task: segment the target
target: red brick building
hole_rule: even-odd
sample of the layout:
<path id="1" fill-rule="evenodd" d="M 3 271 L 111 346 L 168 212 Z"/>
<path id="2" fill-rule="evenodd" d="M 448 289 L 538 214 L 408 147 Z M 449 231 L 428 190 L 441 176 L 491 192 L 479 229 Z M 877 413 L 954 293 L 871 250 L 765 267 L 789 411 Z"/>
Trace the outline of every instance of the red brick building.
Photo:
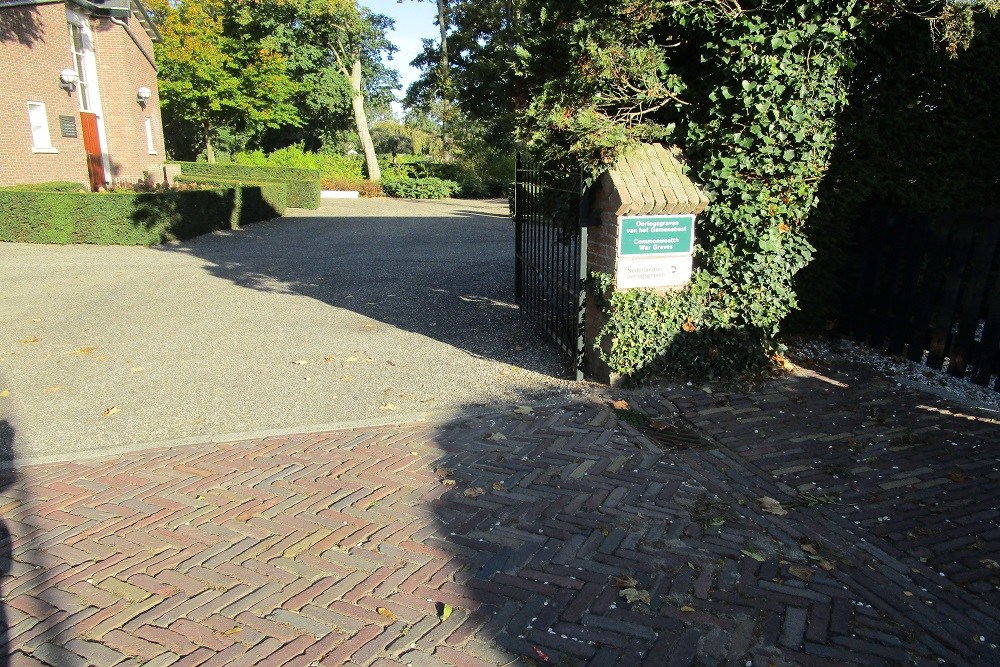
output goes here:
<path id="1" fill-rule="evenodd" d="M 160 38 L 145 8 L 136 0 L 0 0 L 0 185 L 54 181 L 80 182 L 95 190 L 106 185 L 141 180 L 145 173 L 158 174 L 164 161 L 164 146 L 152 43 Z"/>

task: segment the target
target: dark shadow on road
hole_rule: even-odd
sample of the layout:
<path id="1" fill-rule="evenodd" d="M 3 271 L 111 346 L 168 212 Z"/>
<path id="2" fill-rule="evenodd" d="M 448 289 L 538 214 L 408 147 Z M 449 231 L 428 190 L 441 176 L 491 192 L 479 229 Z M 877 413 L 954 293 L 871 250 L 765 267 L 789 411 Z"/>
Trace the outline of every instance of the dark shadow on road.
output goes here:
<path id="1" fill-rule="evenodd" d="M 503 362 L 549 376 L 567 378 L 569 369 L 555 346 L 519 313 L 513 293 L 513 224 L 496 202 L 480 211 L 460 203 L 363 200 L 348 204 L 326 204 L 315 213 L 252 225 L 229 236 L 204 236 L 182 244 L 162 247 L 163 251 L 188 253 L 206 261 L 207 272 L 247 288 L 269 292 L 301 295 L 452 345 L 473 355 Z"/>
<path id="2" fill-rule="evenodd" d="M 9 585 L 8 578 L 12 570 L 13 558 L 13 539 L 6 521 L 0 515 L 0 667 L 6 667 L 10 664 L 9 637 L 10 628 L 5 603 Z M 13 452 L 14 430 L 6 419 L 0 419 L 0 494 L 6 491 L 16 480 L 16 475 L 10 470 L 1 466 L 9 460 L 4 458 L 8 452 Z"/>

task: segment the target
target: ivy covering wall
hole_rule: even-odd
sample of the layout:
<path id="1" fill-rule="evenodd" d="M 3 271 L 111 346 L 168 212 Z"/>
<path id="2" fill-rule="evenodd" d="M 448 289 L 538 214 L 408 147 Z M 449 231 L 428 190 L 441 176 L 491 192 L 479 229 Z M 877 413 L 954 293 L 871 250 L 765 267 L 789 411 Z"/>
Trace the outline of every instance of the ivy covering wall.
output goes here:
<path id="1" fill-rule="evenodd" d="M 806 230 L 838 139 L 838 121 L 847 103 L 856 60 L 881 27 L 909 14 L 905 6 L 838 0 L 744 3 L 713 1 L 680 3 L 652 0 L 621 0 L 590 3 L 528 2 L 538 23 L 538 36 L 521 50 L 522 76 L 530 96 L 519 124 L 520 138 L 550 164 L 586 164 L 595 176 L 635 141 L 662 140 L 682 147 L 693 177 L 708 193 L 713 203 L 699 219 L 694 273 L 688 288 L 662 296 L 638 289 L 608 294 L 603 354 L 613 371 L 634 377 L 661 372 L 703 377 L 739 374 L 764 368 L 776 350 L 780 322 L 799 305 L 793 279 L 814 255 Z M 965 14 L 948 21 L 949 4 L 924 6 L 924 16 L 940 16 L 936 57 L 945 58 L 969 45 Z M 607 289 L 607 277 L 595 276 L 595 289 Z M 968 17 L 980 4 L 967 2 Z"/>

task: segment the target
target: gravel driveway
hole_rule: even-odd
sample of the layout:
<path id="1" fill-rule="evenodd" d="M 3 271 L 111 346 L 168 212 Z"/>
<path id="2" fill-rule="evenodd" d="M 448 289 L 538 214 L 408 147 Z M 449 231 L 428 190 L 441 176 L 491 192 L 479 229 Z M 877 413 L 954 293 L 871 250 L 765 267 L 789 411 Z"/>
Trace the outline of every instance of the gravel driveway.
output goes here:
<path id="1" fill-rule="evenodd" d="M 180 439 L 202 440 L 227 434 L 324 426 L 360 421 L 409 421 L 428 413 L 510 401 L 572 387 L 560 353 L 513 306 L 513 228 L 502 201 L 412 202 L 380 199 L 327 201 L 321 208 L 231 232 L 207 235 L 188 242 L 150 248 L 0 244 L 0 459 L 49 460 Z"/>

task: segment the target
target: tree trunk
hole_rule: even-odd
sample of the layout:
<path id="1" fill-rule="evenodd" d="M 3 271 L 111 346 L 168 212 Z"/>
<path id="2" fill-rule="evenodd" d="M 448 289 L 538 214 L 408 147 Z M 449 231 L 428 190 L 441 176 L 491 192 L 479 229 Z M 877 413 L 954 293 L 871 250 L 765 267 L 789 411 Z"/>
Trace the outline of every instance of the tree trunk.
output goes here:
<path id="1" fill-rule="evenodd" d="M 353 62 L 350 77 L 350 82 L 352 90 L 352 106 L 354 113 L 357 131 L 362 144 L 365 162 L 370 180 L 375 182 L 380 181 L 381 175 L 372 139 L 370 133 L 364 107 L 364 99 L 361 88 L 361 62 L 359 58 L 355 58 Z"/>
<path id="2" fill-rule="evenodd" d="M 206 122 L 203 126 L 203 133 L 205 145 L 206 158 L 208 163 L 214 163 L 217 161 L 211 139 L 211 128 Z"/>
<path id="3" fill-rule="evenodd" d="M 442 102 L 441 133 L 443 157 L 446 162 L 450 159 L 448 136 L 448 126 L 450 119 L 450 75 L 447 42 L 448 19 L 447 10 L 447 0 L 437 0 L 439 26 L 441 42 L 439 67 L 440 71 L 439 79 L 441 87 Z"/>

